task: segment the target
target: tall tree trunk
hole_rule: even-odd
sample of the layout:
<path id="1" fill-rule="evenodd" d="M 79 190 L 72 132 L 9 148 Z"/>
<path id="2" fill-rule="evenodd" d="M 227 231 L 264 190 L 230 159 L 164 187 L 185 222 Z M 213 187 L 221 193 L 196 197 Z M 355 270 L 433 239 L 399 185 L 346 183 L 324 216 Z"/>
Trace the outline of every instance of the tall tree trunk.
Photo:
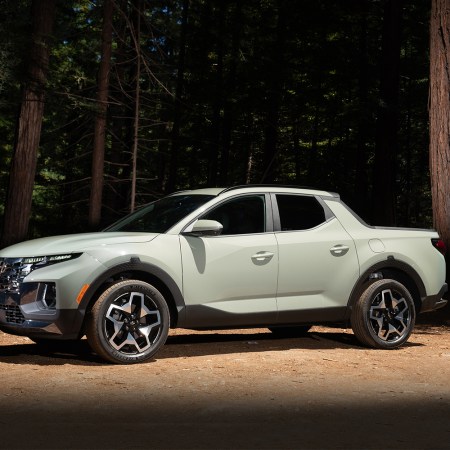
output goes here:
<path id="1" fill-rule="evenodd" d="M 368 153 L 367 146 L 369 139 L 369 125 L 370 121 L 369 108 L 369 83 L 368 44 L 367 20 L 368 10 L 367 0 L 362 0 L 359 2 L 360 14 L 359 56 L 358 75 L 358 103 L 359 111 L 356 154 L 354 159 L 355 167 L 355 204 L 356 210 L 362 217 L 367 218 L 369 207 L 367 199 L 368 195 L 368 185 L 367 180 L 368 176 L 367 169 L 367 157 Z"/>
<path id="2" fill-rule="evenodd" d="M 209 146 L 208 169 L 208 186 L 217 186 L 219 162 L 219 154 L 221 154 L 221 138 L 222 122 L 221 111 L 224 105 L 224 92 L 223 88 L 224 82 L 224 35 L 226 7 L 225 2 L 221 2 L 217 12 L 217 30 L 215 51 L 217 54 L 217 61 L 215 65 L 215 85 L 213 103 L 213 112 L 211 122 L 210 133 L 208 145 Z"/>
<path id="3" fill-rule="evenodd" d="M 109 152 L 105 151 L 105 156 L 109 161 L 109 177 L 105 181 L 102 199 L 102 221 L 111 223 L 129 211 L 129 190 L 130 156 L 127 139 L 129 140 L 130 106 L 129 101 L 131 90 L 129 86 L 128 67 L 132 58 L 129 52 L 131 28 L 127 17 L 131 16 L 128 0 L 115 0 L 115 8 L 118 13 L 115 29 L 117 44 L 114 53 L 115 57 L 111 69 L 111 75 L 109 89 L 109 99 L 114 101 L 109 107 L 109 115 L 111 122 L 111 147 Z"/>
<path id="4" fill-rule="evenodd" d="M 104 0 L 103 9 L 103 20 L 102 35 L 101 58 L 98 76 L 98 88 L 96 100 L 97 104 L 97 112 L 95 120 L 93 153 L 92 158 L 92 171 L 91 190 L 89 206 L 89 226 L 94 229 L 100 225 L 101 217 L 103 187 L 104 181 L 104 165 L 105 143 L 106 125 L 110 68 L 112 47 L 112 28 L 113 6 L 112 0 Z"/>
<path id="5" fill-rule="evenodd" d="M 32 202 L 32 197 L 44 108 L 46 83 L 50 50 L 50 36 L 52 32 L 55 12 L 55 0 L 33 0 L 31 9 L 32 17 L 32 34 L 30 52 L 25 84 L 24 83 L 20 114 L 17 123 L 13 157 L 10 172 L 10 178 L 4 218 L 4 223 L 0 248 L 23 240 L 27 238 Z"/>
<path id="6" fill-rule="evenodd" d="M 178 166 L 178 160 L 180 144 L 180 132 L 183 100 L 182 99 L 184 83 L 186 51 L 189 7 L 189 0 L 183 0 L 183 4 L 180 39 L 180 45 L 177 68 L 177 78 L 174 104 L 173 125 L 171 133 L 171 140 L 170 159 L 168 179 L 164 187 L 165 192 L 172 192 L 176 187 L 176 178 Z"/>
<path id="7" fill-rule="evenodd" d="M 317 183 L 317 180 L 319 176 L 319 157 L 318 150 L 319 128 L 319 109 L 316 104 L 313 111 L 314 117 L 312 122 L 310 152 L 308 164 L 308 174 L 307 178 L 308 182 L 308 185 L 313 186 Z"/>
<path id="8" fill-rule="evenodd" d="M 430 128 L 430 163 L 431 183 L 434 225 L 449 248 L 450 248 L 450 123 L 450 0 L 432 0 L 430 35 L 430 108 L 429 112 Z M 447 280 L 449 280 L 449 266 L 447 263 Z"/>
<path id="9" fill-rule="evenodd" d="M 235 8 L 232 20 L 232 29 L 231 46 L 230 65 L 225 87 L 225 97 L 223 124 L 223 133 L 222 146 L 220 158 L 220 171 L 219 185 L 229 185 L 228 179 L 230 154 L 232 143 L 232 136 L 233 120 L 235 112 L 235 98 L 236 82 L 239 52 L 239 47 L 241 38 L 242 8 L 242 2 L 236 1 Z"/>
<path id="10" fill-rule="evenodd" d="M 382 55 L 379 108 L 378 112 L 376 138 L 376 150 L 374 168 L 373 193 L 373 219 L 375 223 L 386 225 L 395 225 L 395 158 L 398 153 L 398 129 L 399 115 L 398 111 L 399 103 L 399 74 L 401 39 L 402 0 L 386 0 L 385 5 L 383 22 Z"/>
<path id="11" fill-rule="evenodd" d="M 141 26 L 141 16 L 143 8 L 143 3 L 139 0 L 135 0 L 135 8 L 133 12 L 134 44 L 135 45 L 136 61 L 135 91 L 134 96 L 134 116 L 133 133 L 132 156 L 132 172 L 131 189 L 130 210 L 132 213 L 135 209 L 136 199 L 137 167 L 138 148 L 139 140 L 139 120 L 140 98 L 140 87 L 141 65 L 141 50 L 140 46 Z"/>
<path id="12" fill-rule="evenodd" d="M 276 30 L 276 35 L 272 50 L 271 61 L 267 71 L 268 78 L 268 95 L 264 130 L 265 140 L 264 144 L 263 167 L 264 171 L 261 180 L 262 183 L 271 183 L 275 181 L 278 167 L 277 159 L 278 133 L 280 111 L 280 107 L 282 98 L 282 86 L 284 75 L 283 71 L 285 55 L 284 55 L 286 39 L 287 5 L 286 0 L 278 0 L 277 4 L 278 8 L 278 14 Z"/>

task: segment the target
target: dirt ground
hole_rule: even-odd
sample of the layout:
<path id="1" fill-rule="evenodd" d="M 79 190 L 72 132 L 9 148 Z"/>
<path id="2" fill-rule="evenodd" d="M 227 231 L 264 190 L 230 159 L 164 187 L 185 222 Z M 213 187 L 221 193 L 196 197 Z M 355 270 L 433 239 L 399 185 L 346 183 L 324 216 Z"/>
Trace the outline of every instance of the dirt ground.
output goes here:
<path id="1" fill-rule="evenodd" d="M 306 337 L 287 339 L 276 338 L 266 329 L 201 332 L 182 330 L 172 331 L 167 343 L 155 360 L 142 365 L 118 366 L 103 363 L 90 350 L 85 340 L 59 351 L 51 352 L 36 345 L 26 338 L 0 334 L 0 449 L 86 449 L 90 448 L 109 449 L 329 449 L 450 449 L 450 321 L 421 321 L 406 347 L 392 351 L 372 350 L 359 346 L 350 329 L 314 327 Z"/>

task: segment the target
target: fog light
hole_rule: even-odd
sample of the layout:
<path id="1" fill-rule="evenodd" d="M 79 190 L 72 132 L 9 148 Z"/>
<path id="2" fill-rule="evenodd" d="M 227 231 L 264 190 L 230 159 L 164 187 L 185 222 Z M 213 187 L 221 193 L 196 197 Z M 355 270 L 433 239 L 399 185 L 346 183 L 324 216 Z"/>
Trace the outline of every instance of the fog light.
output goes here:
<path id="1" fill-rule="evenodd" d="M 56 283 L 39 283 L 36 301 L 41 309 L 45 309 L 54 310 L 56 309 Z"/>

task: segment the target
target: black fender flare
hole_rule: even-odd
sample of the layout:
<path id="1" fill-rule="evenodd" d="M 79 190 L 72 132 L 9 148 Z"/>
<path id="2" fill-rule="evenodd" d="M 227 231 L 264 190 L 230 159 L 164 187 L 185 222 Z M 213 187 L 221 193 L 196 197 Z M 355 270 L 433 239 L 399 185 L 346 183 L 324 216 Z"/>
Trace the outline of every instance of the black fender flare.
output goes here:
<path id="1" fill-rule="evenodd" d="M 85 291 L 79 304 L 77 322 L 80 330 L 81 330 L 86 313 L 92 301 L 99 292 L 99 289 L 110 279 L 122 274 L 133 272 L 140 274 L 135 278 L 152 283 L 152 279 L 157 279 L 165 288 L 170 294 L 177 312 L 177 324 L 184 321 L 185 309 L 185 302 L 180 288 L 170 275 L 159 267 L 149 263 L 143 262 L 137 257 L 131 257 L 129 261 L 114 266 L 109 268 L 94 280 Z"/>
<path id="2" fill-rule="evenodd" d="M 423 282 L 417 271 L 408 264 L 404 262 L 395 259 L 391 256 L 386 259 L 386 260 L 378 262 L 365 271 L 359 278 L 350 295 L 347 305 L 347 319 L 350 318 L 352 308 L 364 289 L 370 282 L 370 275 L 378 272 L 389 271 L 389 270 L 402 273 L 410 280 L 413 282 L 417 292 L 411 292 L 413 298 L 416 297 L 414 302 L 421 302 L 426 296 L 426 290 Z M 401 278 L 399 281 L 402 282 Z"/>

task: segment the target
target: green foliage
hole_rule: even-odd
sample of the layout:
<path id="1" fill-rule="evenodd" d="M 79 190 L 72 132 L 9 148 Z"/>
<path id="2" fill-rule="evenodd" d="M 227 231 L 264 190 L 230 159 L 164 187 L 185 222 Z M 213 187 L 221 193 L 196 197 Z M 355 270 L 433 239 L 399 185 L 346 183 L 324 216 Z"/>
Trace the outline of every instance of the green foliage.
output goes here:
<path id="1" fill-rule="evenodd" d="M 213 0 L 145 2 L 141 13 L 139 46 L 135 42 L 137 1 L 115 0 L 114 33 L 105 167 L 104 222 L 108 222 L 129 211 L 134 114 L 137 76 L 140 92 L 137 173 L 137 203 L 142 204 L 173 190 L 217 184 L 259 183 L 267 173 L 269 160 L 274 182 L 307 185 L 338 191 L 364 217 L 370 219 L 376 118 L 379 95 L 383 2 L 372 0 L 289 2 L 285 0 L 251 0 L 246 2 Z M 72 1 L 58 3 L 57 24 L 54 35 L 32 221 L 32 236 L 86 230 L 97 75 L 100 51 L 102 1 Z M 397 220 L 399 224 L 429 226 L 431 219 L 428 166 L 427 92 L 428 86 L 428 3 L 405 1 L 401 63 L 399 150 L 395 156 Z M 6 2 L 8 19 L 0 23 L 2 35 L 9 37 L 0 46 L 0 196 L 4 199 L 14 139 L 15 119 L 20 102 L 20 82 L 29 31 L 29 1 Z M 136 74 L 136 58 L 141 57 L 141 74 Z M 187 25 L 183 21 L 183 8 L 188 4 Z M 363 189 L 357 187 L 363 178 Z M 176 174 L 172 183 L 171 170 Z"/>

